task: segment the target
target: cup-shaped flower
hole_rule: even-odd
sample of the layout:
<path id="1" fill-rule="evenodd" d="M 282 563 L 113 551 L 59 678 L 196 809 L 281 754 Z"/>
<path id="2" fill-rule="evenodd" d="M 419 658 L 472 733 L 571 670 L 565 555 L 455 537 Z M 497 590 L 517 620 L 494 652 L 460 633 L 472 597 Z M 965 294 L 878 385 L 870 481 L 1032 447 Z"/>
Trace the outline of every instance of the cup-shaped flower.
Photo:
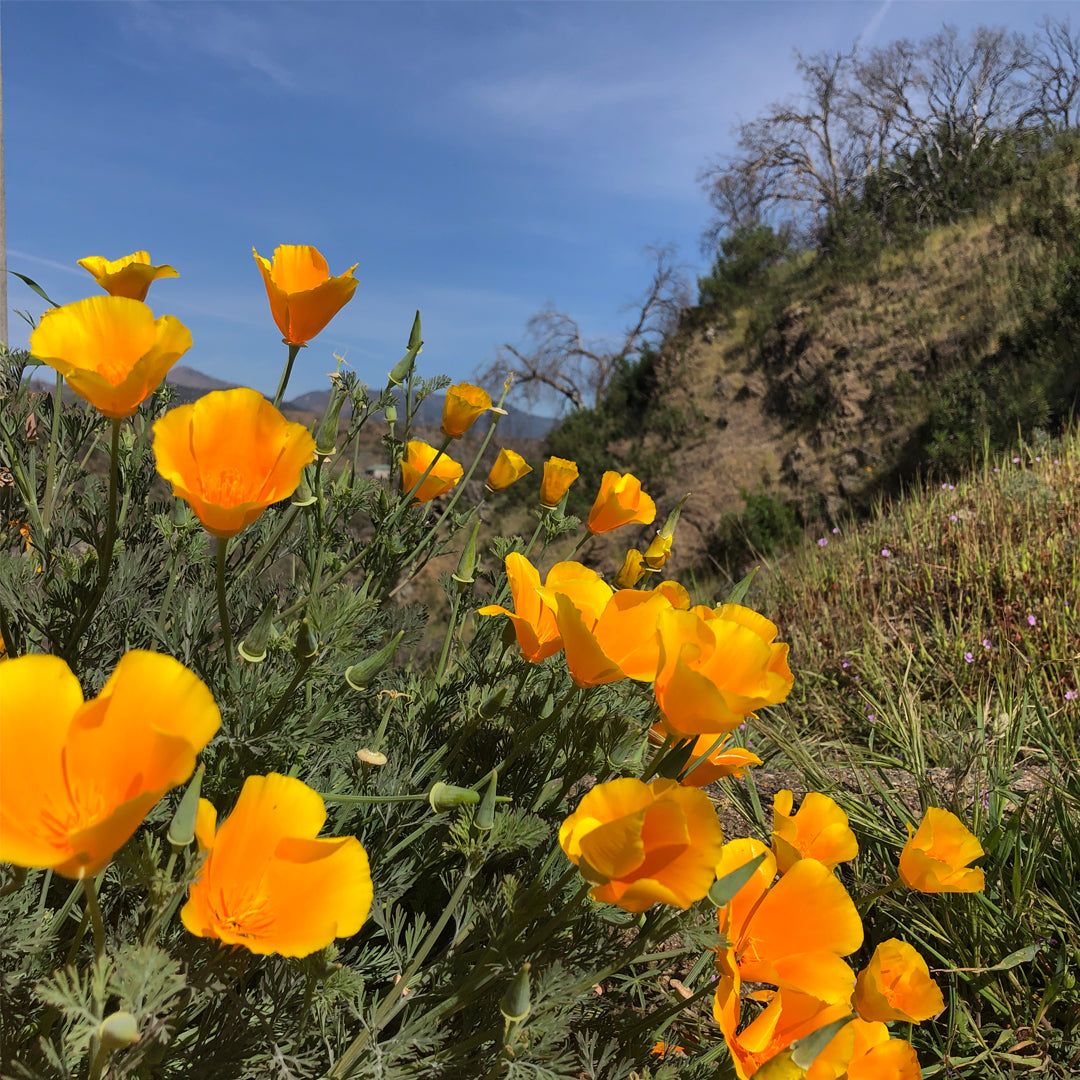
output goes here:
<path id="1" fill-rule="evenodd" d="M 982 892 L 985 886 L 984 873 L 981 869 L 968 867 L 972 861 L 984 854 L 984 849 L 978 840 L 954 814 L 939 808 L 929 808 L 917 831 L 908 826 L 909 838 L 901 854 L 899 862 L 899 874 L 905 885 L 915 890 L 928 893 L 947 892 Z"/>
<path id="2" fill-rule="evenodd" d="M 180 914 L 185 927 L 196 936 L 216 938 L 226 945 L 241 945 L 254 953 L 302 957 L 323 948 L 337 938 L 356 934 L 367 918 L 373 894 L 367 852 L 355 837 L 316 838 L 327 817 L 322 797 L 298 779 L 273 773 L 247 777 L 232 813 L 219 827 L 215 808 L 206 799 L 200 801 L 197 835 L 200 848 L 209 854 Z"/>
<path id="3" fill-rule="evenodd" d="M 152 265 L 147 251 L 139 251 L 110 262 L 102 256 L 91 256 L 79 260 L 78 264 L 88 271 L 109 295 L 129 298 L 144 302 L 150 286 L 157 279 L 179 277 L 178 272 L 170 265 Z"/>
<path id="4" fill-rule="evenodd" d="M 656 512 L 655 504 L 652 498 L 642 491 L 640 481 L 630 473 L 623 475 L 613 471 L 603 473 L 600 489 L 591 509 L 588 521 L 588 528 L 595 534 L 607 533 L 630 523 L 650 524 L 654 521 Z"/>
<path id="5" fill-rule="evenodd" d="M 461 438 L 471 427 L 481 414 L 492 407 L 492 401 L 490 395 L 480 387 L 464 383 L 450 386 L 446 390 L 441 427 L 444 434 L 452 438 Z"/>
<path id="6" fill-rule="evenodd" d="M 220 727 L 220 714 L 209 689 L 177 660 L 164 655 L 138 650 L 125 653 L 97 697 L 85 702 L 78 681 L 63 660 L 53 656 L 26 655 L 0 664 L 0 860 L 24 867 L 49 868 L 64 876 L 80 879 L 97 874 L 135 831 L 145 816 L 167 791 L 185 782 L 194 771 L 196 757 Z"/>
<path id="7" fill-rule="evenodd" d="M 414 487 L 431 465 L 430 470 L 412 497 L 414 503 L 427 502 L 446 493 L 460 481 L 464 471 L 461 465 L 425 442 L 414 440 L 407 443 L 406 454 L 401 461 L 403 487 L 406 493 Z"/>
<path id="8" fill-rule="evenodd" d="M 560 651 L 564 645 L 556 618 L 556 605 L 542 598 L 542 589 L 556 590 L 565 589 L 578 596 L 603 584 L 597 573 L 577 562 L 568 561 L 556 564 L 550 570 L 542 588 L 538 570 L 519 552 L 511 552 L 504 561 L 511 592 L 513 611 L 498 605 L 488 605 L 477 610 L 480 615 L 506 615 L 511 619 L 523 658 L 532 663 L 537 663 Z"/>
<path id="9" fill-rule="evenodd" d="M 240 388 L 208 393 L 193 404 L 174 408 L 154 424 L 154 449 L 158 472 L 172 484 L 174 495 L 186 500 L 209 533 L 221 538 L 232 537 L 257 519 L 269 505 L 293 495 L 299 484 L 304 466 L 312 462 L 316 443 L 303 425 L 289 421 L 256 390 Z"/>
<path id="10" fill-rule="evenodd" d="M 854 1009 L 866 1020 L 887 1022 L 897 1020 L 920 1023 L 941 1013 L 946 1006 L 937 983 L 931 978 L 926 961 L 914 947 L 896 938 L 878 944 L 868 966 L 858 974 L 853 1000 Z"/>
<path id="11" fill-rule="evenodd" d="M 571 485 L 578 479 L 579 471 L 575 462 L 557 457 L 551 457 L 545 462 L 539 500 L 544 508 L 553 509 L 559 504 Z"/>
<path id="12" fill-rule="evenodd" d="M 711 733 L 697 736 L 686 767 L 693 769 L 679 781 L 687 786 L 704 787 L 724 777 L 738 779 L 745 775 L 748 768 L 762 764 L 762 760 L 750 751 L 742 747 L 728 745 L 732 737 L 730 733 L 724 735 Z M 651 727 L 648 734 L 649 742 L 657 746 L 662 745 L 668 733 L 662 721 Z"/>
<path id="13" fill-rule="evenodd" d="M 521 455 L 506 448 L 502 448 L 488 475 L 485 486 L 492 492 L 502 491 L 533 471 Z"/>
<path id="14" fill-rule="evenodd" d="M 835 1080 L 844 1076 L 848 1080 L 919 1080 L 921 1073 L 916 1053 L 908 1042 L 891 1037 L 885 1023 L 868 1021 L 856 1016 L 838 1032 L 815 1059 L 806 1073 L 807 1080 Z"/>
<path id="15" fill-rule="evenodd" d="M 679 786 L 674 780 L 658 779 L 647 785 L 636 778 L 624 778 L 596 785 L 584 796 L 575 812 L 560 826 L 559 841 L 564 852 L 594 887 L 589 893 L 595 899 L 638 913 L 659 902 L 685 909 L 705 896 L 714 881 L 714 868 L 723 846 L 722 830 L 713 806 L 705 792 Z"/>
<path id="16" fill-rule="evenodd" d="M 673 610 L 662 612 L 657 623 L 660 645 L 660 664 L 653 689 L 669 730 L 685 735 L 730 732 L 744 722 L 746 716 L 761 708 L 784 701 L 794 681 L 787 662 L 788 645 L 774 642 L 778 627 L 762 616 L 737 604 L 726 604 L 714 610 L 698 606 L 688 611 Z"/>
<path id="17" fill-rule="evenodd" d="M 352 297 L 359 282 L 353 275 L 355 264 L 341 276 L 331 277 L 326 260 L 315 247 L 304 245 L 281 245 L 275 249 L 272 262 L 260 256 L 253 247 L 253 253 L 265 283 L 272 315 L 286 343 L 297 346 L 304 345 L 319 333 Z"/>
<path id="18" fill-rule="evenodd" d="M 632 589 L 638 583 L 645 572 L 644 557 L 641 551 L 637 549 L 629 549 L 625 557 L 623 564 L 615 576 L 615 585 L 620 589 Z"/>
<path id="19" fill-rule="evenodd" d="M 854 859 L 858 853 L 857 839 L 849 826 L 846 813 L 829 797 L 817 792 L 810 792 L 803 799 L 797 813 L 792 814 L 793 792 L 781 789 L 774 797 L 772 848 L 780 873 L 786 873 L 798 859 L 809 857 L 816 859 L 833 871 L 840 863 Z"/>
<path id="20" fill-rule="evenodd" d="M 30 353 L 64 375 L 71 391 L 114 420 L 132 415 L 141 403 L 157 389 L 166 373 L 193 344 L 189 330 L 173 316 L 163 316 L 155 320 L 152 311 L 142 302 L 122 296 L 100 296 L 46 311 L 30 338 Z"/>

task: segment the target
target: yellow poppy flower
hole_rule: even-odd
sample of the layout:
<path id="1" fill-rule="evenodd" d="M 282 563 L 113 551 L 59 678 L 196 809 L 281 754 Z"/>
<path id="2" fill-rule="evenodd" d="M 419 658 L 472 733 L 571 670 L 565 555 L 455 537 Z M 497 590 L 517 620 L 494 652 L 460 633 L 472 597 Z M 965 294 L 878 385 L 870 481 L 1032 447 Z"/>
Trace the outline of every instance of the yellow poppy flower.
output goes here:
<path id="1" fill-rule="evenodd" d="M 909 838 L 901 854 L 899 862 L 899 875 L 907 886 L 918 891 L 930 893 L 945 892 L 977 892 L 985 890 L 984 872 L 977 868 L 969 868 L 968 864 L 985 853 L 978 840 L 954 814 L 938 808 L 929 808 L 917 831 L 908 826 Z"/>
<path id="2" fill-rule="evenodd" d="M 63 375 L 72 391 L 110 418 L 118 419 L 133 415 L 140 404 L 156 390 L 171 367 L 192 346 L 190 331 L 173 316 L 163 316 L 155 320 L 150 308 L 138 300 L 116 296 L 90 298 L 45 312 L 37 328 L 30 334 L 30 352 Z"/>
<path id="3" fill-rule="evenodd" d="M 435 464 L 413 496 L 413 503 L 427 502 L 447 492 L 461 480 L 464 471 L 461 465 L 444 454 L 439 454 L 437 449 L 424 442 L 414 440 L 407 443 L 406 454 L 401 463 L 403 486 L 406 493 L 411 490 L 434 460 Z"/>
<path id="4" fill-rule="evenodd" d="M 510 449 L 502 448 L 487 477 L 486 486 L 492 492 L 502 491 L 532 471 L 532 467 L 526 463 L 523 457 Z"/>
<path id="5" fill-rule="evenodd" d="M 806 1080 L 836 1080 L 846 1076 L 846 1080 L 919 1080 L 921 1072 L 915 1050 L 904 1040 L 890 1038 L 889 1031 L 884 1023 L 867 1021 L 856 1016 L 839 1031 L 815 1059 L 806 1073 Z"/>
<path id="6" fill-rule="evenodd" d="M 936 1016 L 944 1010 L 945 1004 L 939 987 L 931 977 L 925 960 L 914 947 L 895 937 L 879 944 L 866 968 L 858 974 L 853 1000 L 854 1007 L 865 1020 L 887 1022 L 897 1020 L 919 1023 Z"/>
<path id="7" fill-rule="evenodd" d="M 145 816 L 168 790 L 185 782 L 194 770 L 196 757 L 220 727 L 220 713 L 208 688 L 178 661 L 165 655 L 139 650 L 126 652 L 97 697 L 85 703 L 78 681 L 61 658 L 32 654 L 0 663 L 0 860 L 24 867 L 49 868 L 64 876 L 80 879 L 96 875 L 135 831 Z"/>
<path id="8" fill-rule="evenodd" d="M 640 481 L 631 474 L 622 475 L 613 471 L 604 473 L 599 491 L 589 515 L 588 526 L 593 533 L 606 533 L 630 523 L 651 524 L 655 518 L 655 504 L 651 497 L 642 491 Z"/>
<path id="9" fill-rule="evenodd" d="M 263 277 L 273 317 L 287 344 L 304 345 L 319 333 L 352 297 L 359 282 L 353 275 L 357 263 L 339 277 L 330 277 L 327 262 L 315 247 L 304 245 L 281 245 L 275 249 L 272 262 L 260 256 L 253 247 L 253 253 Z"/>
<path id="10" fill-rule="evenodd" d="M 673 539 L 672 535 L 665 536 L 658 534 L 649 545 L 644 555 L 644 560 L 649 569 L 658 570 L 665 565 L 671 553 Z"/>
<path id="11" fill-rule="evenodd" d="M 778 628 L 762 616 L 738 605 L 728 604 L 714 610 L 702 607 L 662 612 L 657 623 L 660 645 L 660 664 L 653 690 L 668 727 L 682 735 L 729 732 L 744 722 L 746 716 L 759 709 L 785 700 L 794 681 L 787 663 L 788 645 L 773 642 Z"/>
<path id="12" fill-rule="evenodd" d="M 216 938 L 226 945 L 241 945 L 253 953 L 303 957 L 325 947 L 338 937 L 348 937 L 358 932 L 367 918 L 373 894 L 369 865 L 365 850 L 355 837 L 315 838 L 327 819 L 323 798 L 300 780 L 271 772 L 268 776 L 247 776 L 232 814 L 218 827 L 214 805 L 201 799 L 196 830 L 200 848 L 209 853 L 180 916 L 185 927 L 196 936 Z"/>
<path id="13" fill-rule="evenodd" d="M 682 787 L 670 779 L 658 779 L 647 785 L 638 779 L 626 778 L 595 785 L 583 798 L 575 812 L 562 823 L 558 839 L 565 853 L 592 885 L 591 898 L 634 912 L 643 911 L 657 902 L 685 908 L 704 897 L 714 881 L 713 868 L 722 850 L 722 830 L 710 799 L 702 791 Z"/>
<path id="14" fill-rule="evenodd" d="M 110 262 L 102 256 L 91 256 L 79 260 L 78 264 L 88 271 L 105 291 L 112 296 L 125 297 L 144 302 L 150 285 L 157 279 L 179 277 L 178 272 L 170 265 L 151 265 L 148 251 L 139 251 Z"/>
<path id="15" fill-rule="evenodd" d="M 222 538 L 232 537 L 257 519 L 269 505 L 291 496 L 299 486 L 304 466 L 312 462 L 316 443 L 303 425 L 289 421 L 257 391 L 243 388 L 208 393 L 193 404 L 174 408 L 153 425 L 154 449 L 158 472 L 173 485 L 173 494 L 187 501 L 209 533 Z"/>
<path id="16" fill-rule="evenodd" d="M 847 815 L 832 799 L 818 792 L 810 792 L 803 799 L 797 814 L 792 814 L 793 794 L 790 790 L 781 790 L 774 797 L 774 809 L 772 847 L 780 873 L 785 873 L 799 858 L 815 858 L 833 871 L 839 863 L 854 859 L 858 853 L 857 839 L 848 824 Z"/>
<path id="17" fill-rule="evenodd" d="M 483 389 L 470 384 L 456 384 L 447 388 L 445 397 L 441 428 L 444 434 L 452 438 L 461 438 L 471 427 L 481 414 L 491 408 L 492 402 L 490 395 Z"/>
<path id="18" fill-rule="evenodd" d="M 710 749 L 721 736 L 718 732 L 699 735 L 692 748 L 687 767 L 693 766 L 693 771 L 679 782 L 689 786 L 704 787 L 724 777 L 738 779 L 745 775 L 748 768 L 762 764 L 762 760 L 750 751 L 739 746 L 727 747 L 732 735 L 727 734 L 722 742 L 709 754 Z M 651 727 L 648 734 L 649 742 L 656 746 L 662 745 L 668 733 L 662 721 Z M 696 764 L 705 754 L 709 756 L 700 764 Z"/>
<path id="19" fill-rule="evenodd" d="M 625 557 L 622 566 L 615 576 L 614 582 L 619 589 L 632 589 L 638 583 L 645 572 L 644 559 L 642 552 L 637 549 L 629 549 Z"/>
<path id="20" fill-rule="evenodd" d="M 571 485 L 577 480 L 579 473 L 575 462 L 553 456 L 545 462 L 540 494 L 540 501 L 543 508 L 552 509 L 559 504 Z"/>

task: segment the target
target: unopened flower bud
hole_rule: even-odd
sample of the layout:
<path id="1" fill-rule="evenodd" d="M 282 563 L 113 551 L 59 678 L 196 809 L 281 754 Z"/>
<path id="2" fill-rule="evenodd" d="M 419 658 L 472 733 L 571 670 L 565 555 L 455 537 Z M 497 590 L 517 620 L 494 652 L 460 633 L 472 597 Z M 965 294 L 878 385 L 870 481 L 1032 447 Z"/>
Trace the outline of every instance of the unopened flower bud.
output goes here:
<path id="1" fill-rule="evenodd" d="M 396 386 L 403 385 L 422 347 L 420 311 L 417 311 L 410 335 L 407 352 L 391 371 L 388 376 L 390 384 Z"/>
<path id="2" fill-rule="evenodd" d="M 301 622 L 294 650 L 294 656 L 299 661 L 309 661 L 314 658 L 318 651 L 318 641 L 306 617 Z"/>
<path id="3" fill-rule="evenodd" d="M 463 585 L 470 584 L 475 580 L 474 573 L 476 562 L 476 543 L 480 522 L 476 521 L 468 541 L 462 551 L 456 571 L 452 576 L 454 580 Z"/>
<path id="4" fill-rule="evenodd" d="M 494 816 L 497 798 L 497 771 L 493 770 L 491 774 L 491 778 L 485 790 L 475 817 L 474 823 L 479 830 L 490 831 L 494 826 Z"/>
<path id="5" fill-rule="evenodd" d="M 459 806 L 476 804 L 480 802 L 480 794 L 474 790 L 447 784 L 443 782 L 437 782 L 430 790 L 428 799 L 433 811 L 437 813 L 444 813 Z"/>
<path id="6" fill-rule="evenodd" d="M 195 837 L 196 825 L 202 780 L 205 772 L 205 766 L 200 763 L 191 780 L 170 823 L 167 838 L 174 849 L 180 850 L 187 847 Z"/>
<path id="7" fill-rule="evenodd" d="M 479 707 L 478 711 L 480 716 L 484 719 L 489 719 L 495 715 L 501 707 L 508 691 L 508 687 L 503 686 L 493 693 L 484 698 Z"/>
<path id="8" fill-rule="evenodd" d="M 644 574 L 644 557 L 638 549 L 630 549 L 627 553 L 622 566 L 616 575 L 614 581 L 618 589 L 632 589 Z"/>
<path id="9" fill-rule="evenodd" d="M 24 438 L 26 442 L 31 443 L 36 441 L 38 436 L 38 425 L 35 413 L 31 412 L 26 416 L 24 427 Z"/>
<path id="10" fill-rule="evenodd" d="M 306 472 L 302 472 L 300 482 L 291 500 L 291 505 L 299 507 L 305 507 L 316 502 L 316 497 L 313 493 L 306 477 Z"/>
<path id="11" fill-rule="evenodd" d="M 265 659 L 267 652 L 267 646 L 273 627 L 273 620 L 276 609 L 276 598 L 269 601 L 249 634 L 237 647 L 237 651 L 242 658 L 251 663 L 258 663 Z"/>
<path id="12" fill-rule="evenodd" d="M 346 396 L 335 379 L 323 417 L 317 430 L 316 439 L 316 453 L 323 457 L 330 456 L 336 452 L 336 443 L 338 435 L 339 415 Z"/>
<path id="13" fill-rule="evenodd" d="M 356 690 L 364 690 L 375 677 L 392 662 L 404 632 L 400 631 L 387 642 L 382 648 L 346 670 L 345 677 L 349 686 Z"/>
<path id="14" fill-rule="evenodd" d="M 97 1030 L 97 1037 L 103 1049 L 110 1052 L 125 1048 L 139 1041 L 140 1035 L 135 1017 L 128 1011 L 117 1011 L 104 1018 Z"/>
<path id="15" fill-rule="evenodd" d="M 658 534 L 651 542 L 644 555 L 644 562 L 649 569 L 658 570 L 662 568 L 670 556 L 672 544 L 672 535 L 665 536 Z"/>
<path id="16" fill-rule="evenodd" d="M 531 1011 L 530 972 L 531 964 L 525 961 L 521 966 L 501 998 L 499 1004 L 500 1010 L 508 1023 L 518 1023 L 527 1018 Z"/>

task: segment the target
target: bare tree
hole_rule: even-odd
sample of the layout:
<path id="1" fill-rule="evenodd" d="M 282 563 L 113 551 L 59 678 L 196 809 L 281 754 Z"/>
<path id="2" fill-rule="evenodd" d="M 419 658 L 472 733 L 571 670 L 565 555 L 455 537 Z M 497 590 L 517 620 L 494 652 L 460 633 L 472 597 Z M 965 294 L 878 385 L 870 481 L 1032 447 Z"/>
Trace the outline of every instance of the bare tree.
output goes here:
<path id="1" fill-rule="evenodd" d="M 632 312 L 632 320 L 615 343 L 586 342 L 576 321 L 568 314 L 549 306 L 535 314 L 526 325 L 526 342 L 520 346 L 505 344 L 499 349 L 494 360 L 475 377 L 484 384 L 493 384 L 513 376 L 513 392 L 526 406 L 553 405 L 559 410 L 590 408 L 602 400 L 616 371 L 647 345 L 655 345 L 677 326 L 679 315 L 689 304 L 689 288 L 683 268 L 673 263 L 670 249 L 651 250 L 654 263 L 653 275 L 645 294 L 626 309 Z"/>
<path id="2" fill-rule="evenodd" d="M 1029 46 L 1025 60 L 1025 67 L 1030 77 L 1029 90 L 1031 115 L 1056 131 L 1066 131 L 1080 127 L 1080 31 L 1072 32 L 1068 18 L 1056 23 L 1047 17 L 1040 25 L 1038 34 Z"/>

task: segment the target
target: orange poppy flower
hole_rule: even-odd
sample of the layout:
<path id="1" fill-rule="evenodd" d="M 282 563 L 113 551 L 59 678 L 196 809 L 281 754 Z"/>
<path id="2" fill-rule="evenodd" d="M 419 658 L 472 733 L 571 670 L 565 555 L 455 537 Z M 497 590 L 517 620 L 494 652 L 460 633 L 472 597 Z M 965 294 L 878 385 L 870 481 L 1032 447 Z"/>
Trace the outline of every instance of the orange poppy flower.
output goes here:
<path id="1" fill-rule="evenodd" d="M 155 320 L 152 311 L 142 302 L 122 296 L 94 297 L 47 311 L 30 337 L 30 353 L 64 375 L 71 390 L 107 416 L 117 420 L 134 414 L 139 405 L 155 391 L 171 367 L 193 344 L 189 330 L 173 316 L 163 316 Z"/>
<path id="2" fill-rule="evenodd" d="M 85 702 L 78 681 L 61 658 L 41 655 L 23 656 L 0 665 L 0 860 L 24 867 L 49 868 L 64 876 L 80 879 L 96 875 L 135 831 L 145 816 L 168 790 L 187 781 L 194 769 L 196 757 L 220 727 L 220 713 L 208 688 L 178 661 L 165 655 L 137 650 L 126 652 L 96 698 Z"/>
<path id="3" fill-rule="evenodd" d="M 200 848 L 209 854 L 180 914 L 185 927 L 196 936 L 215 938 L 228 945 L 241 945 L 254 953 L 302 957 L 325 947 L 338 937 L 348 937 L 358 932 L 367 918 L 373 894 L 367 852 L 355 837 L 316 838 L 327 817 L 322 797 L 298 779 L 273 773 L 266 776 L 247 776 L 232 814 L 218 827 L 215 807 L 205 799 L 200 800 L 196 832 Z"/>
<path id="4" fill-rule="evenodd" d="M 630 523 L 650 524 L 654 521 L 656 512 L 655 504 L 651 497 L 642 491 L 640 481 L 631 474 L 622 475 L 612 470 L 604 473 L 599 491 L 589 515 L 588 527 L 595 534 L 606 533 Z"/>
<path id="5" fill-rule="evenodd" d="M 411 490 L 434 460 L 434 465 L 413 496 L 413 503 L 427 502 L 446 493 L 460 481 L 464 471 L 461 465 L 425 442 L 414 440 L 407 444 L 406 455 L 401 461 L 403 486 L 406 493 Z"/>
<path id="6" fill-rule="evenodd" d="M 552 457 L 545 462 L 540 494 L 540 501 L 543 508 L 552 509 L 559 504 L 571 485 L 578 479 L 579 471 L 575 462 L 557 457 Z"/>
<path id="7" fill-rule="evenodd" d="M 830 798 L 820 793 L 810 791 L 803 799 L 797 814 L 792 814 L 793 794 L 790 790 L 781 790 L 774 796 L 774 809 L 772 847 L 780 873 L 785 873 L 799 858 L 815 858 L 833 871 L 839 863 L 854 859 L 858 853 L 857 839 L 848 824 L 847 814 Z"/>
<path id="8" fill-rule="evenodd" d="M 748 768 L 762 764 L 762 760 L 750 751 L 739 746 L 727 747 L 732 735 L 727 734 L 719 745 L 709 753 L 710 749 L 721 736 L 717 733 L 698 735 L 691 752 L 686 768 L 693 767 L 693 771 L 679 781 L 686 786 L 704 787 L 724 777 L 738 779 L 745 775 Z M 648 736 L 650 743 L 659 746 L 663 744 L 668 733 L 661 720 L 650 728 Z M 696 763 L 707 753 L 707 758 L 700 764 Z"/>
<path id="9" fill-rule="evenodd" d="M 537 663 L 560 651 L 564 645 L 556 619 L 554 606 L 542 599 L 542 589 L 567 589 L 578 595 L 602 582 L 595 572 L 579 563 L 569 561 L 555 564 L 548 573 L 545 586 L 541 587 L 539 571 L 519 552 L 512 552 L 504 559 L 514 607 L 513 611 L 498 605 L 488 605 L 477 610 L 479 615 L 507 615 L 512 621 L 523 658 L 532 663 Z"/>
<path id="10" fill-rule="evenodd" d="M 936 1016 L 944 1010 L 945 1004 L 939 987 L 931 977 L 925 960 L 914 947 L 895 937 L 879 944 L 866 968 L 858 974 L 853 1000 L 854 1009 L 866 1020 L 887 1022 L 895 1020 L 919 1023 Z"/>
<path id="11" fill-rule="evenodd" d="M 208 532 L 220 538 L 230 538 L 255 521 L 270 505 L 292 495 L 299 485 L 304 467 L 312 461 L 316 443 L 303 425 L 289 421 L 256 390 L 240 388 L 208 393 L 193 404 L 174 408 L 153 425 L 154 449 L 158 472 L 173 485 L 173 494 L 187 501 Z"/>
<path id="12" fill-rule="evenodd" d="M 977 868 L 969 868 L 968 864 L 985 853 L 978 840 L 954 814 L 939 808 L 929 808 L 917 831 L 908 825 L 909 838 L 901 854 L 899 862 L 899 875 L 907 886 L 918 891 L 930 893 L 945 892 L 979 892 L 985 889 L 984 871 Z"/>
<path id="13" fill-rule="evenodd" d="M 304 245 L 281 245 L 275 249 L 272 262 L 260 256 L 253 247 L 253 253 L 264 280 L 273 317 L 287 344 L 299 346 L 305 344 L 318 334 L 353 296 L 359 281 L 352 276 L 357 264 L 338 277 L 330 277 L 327 262 L 315 247 Z"/>
<path id="14" fill-rule="evenodd" d="M 452 438 L 461 438 L 471 427 L 481 414 L 492 407 L 491 396 L 482 388 L 469 384 L 455 384 L 446 389 L 441 428 L 444 434 Z"/>
<path id="15" fill-rule="evenodd" d="M 645 572 L 644 557 L 641 551 L 637 549 L 629 549 L 625 557 L 622 566 L 615 576 L 615 585 L 621 589 L 632 589 L 638 583 Z"/>
<path id="16" fill-rule="evenodd" d="M 890 1038 L 889 1031 L 884 1023 L 872 1022 L 856 1017 L 843 1027 L 821 1052 L 806 1072 L 806 1080 L 834 1080 L 846 1076 L 847 1080 L 919 1080 L 921 1072 L 915 1050 L 904 1040 Z"/>
<path id="17" fill-rule="evenodd" d="M 532 471 L 532 467 L 526 463 L 522 456 L 511 450 L 502 448 L 487 477 L 486 486 L 492 492 L 502 491 Z"/>
<path id="18" fill-rule="evenodd" d="M 560 826 L 559 841 L 564 852 L 593 886 L 591 898 L 637 913 L 659 902 L 685 909 L 705 896 L 715 879 L 714 868 L 723 846 L 722 830 L 713 806 L 705 792 L 679 786 L 674 780 L 658 779 L 647 785 L 638 779 L 624 778 L 596 785 L 584 796 L 575 812 Z"/>
<path id="19" fill-rule="evenodd" d="M 670 730 L 686 736 L 735 730 L 755 710 L 785 701 L 794 681 L 787 663 L 788 645 L 773 641 L 778 631 L 773 623 L 749 609 L 731 603 L 714 609 L 696 607 L 688 611 L 662 611 L 657 623 L 660 645 L 660 663 L 653 691 Z"/>
<path id="20" fill-rule="evenodd" d="M 110 262 L 102 256 L 91 256 L 79 260 L 78 264 L 88 271 L 109 295 L 130 298 L 139 301 L 145 301 L 149 287 L 156 279 L 180 277 L 178 272 L 170 265 L 151 265 L 148 251 L 139 251 Z"/>

